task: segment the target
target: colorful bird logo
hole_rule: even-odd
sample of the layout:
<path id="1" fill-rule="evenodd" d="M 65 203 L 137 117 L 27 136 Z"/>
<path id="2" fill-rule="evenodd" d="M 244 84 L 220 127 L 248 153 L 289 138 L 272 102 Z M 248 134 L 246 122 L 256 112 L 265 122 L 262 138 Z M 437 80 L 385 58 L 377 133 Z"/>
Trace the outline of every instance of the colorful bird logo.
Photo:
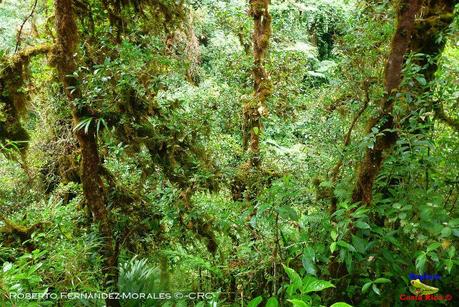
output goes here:
<path id="1" fill-rule="evenodd" d="M 436 293 L 440 290 L 439 289 L 425 284 L 420 281 L 420 279 L 414 279 L 416 280 L 411 280 L 411 283 L 412 287 L 410 287 L 410 291 L 414 294 L 418 295 L 427 295 Z"/>

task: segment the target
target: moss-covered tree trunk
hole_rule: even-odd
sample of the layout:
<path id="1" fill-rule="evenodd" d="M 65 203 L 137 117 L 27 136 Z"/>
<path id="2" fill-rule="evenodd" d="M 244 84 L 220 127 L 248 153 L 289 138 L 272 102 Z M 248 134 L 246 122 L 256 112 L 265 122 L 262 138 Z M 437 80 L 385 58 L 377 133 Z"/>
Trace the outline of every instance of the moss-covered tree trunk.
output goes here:
<path id="1" fill-rule="evenodd" d="M 368 126 L 371 130 L 376 129 L 380 132 L 376 138 L 375 142 L 372 147 L 367 149 L 362 162 L 360 164 L 354 189 L 352 195 L 352 202 L 361 202 L 365 204 L 370 204 L 372 199 L 372 189 L 376 176 L 378 175 L 384 160 L 384 152 L 392 147 L 396 143 L 397 135 L 393 132 L 394 126 L 394 120 L 392 112 L 397 92 L 402 80 L 402 70 L 405 56 L 408 52 L 415 26 L 415 16 L 419 13 L 421 6 L 421 0 L 402 0 L 399 5 L 397 20 L 397 27 L 391 43 L 391 50 L 385 68 L 385 95 L 382 101 L 381 109 L 378 115 L 370 120 Z"/>
<path id="2" fill-rule="evenodd" d="M 375 128 L 384 134 L 377 137 L 374 146 L 368 149 L 360 166 L 352 197 L 353 202 L 361 202 L 365 204 L 370 204 L 372 199 L 372 192 L 374 181 L 380 170 L 384 160 L 384 152 L 390 150 L 395 143 L 398 137 L 394 129 L 394 120 L 392 112 L 397 93 L 402 80 L 402 71 L 405 55 L 409 52 L 425 54 L 418 62 L 425 80 L 429 82 L 433 80 L 437 65 L 437 58 L 441 53 L 445 44 L 445 39 L 438 39 L 438 35 L 444 32 L 449 26 L 453 20 L 454 0 L 407 0 L 400 3 L 397 29 L 392 41 L 390 54 L 385 68 L 385 84 L 386 94 L 383 99 L 382 108 L 378 116 L 370 120 L 368 127 L 371 129 Z"/>
<path id="3" fill-rule="evenodd" d="M 82 180 L 84 195 L 88 206 L 92 214 L 94 222 L 98 224 L 103 240 L 102 254 L 104 262 L 103 266 L 104 282 L 106 289 L 116 289 L 117 284 L 118 270 L 117 264 L 118 258 L 118 252 L 116 247 L 111 223 L 108 210 L 106 204 L 106 198 L 104 185 L 101 176 L 101 161 L 99 156 L 96 135 L 93 127 L 86 132 L 81 129 L 75 132 L 81 149 L 82 163 L 81 167 L 82 171 Z M 74 124 L 78 124 L 81 120 L 81 118 L 91 116 L 90 110 L 86 107 L 77 106 L 76 100 L 82 97 L 81 91 L 78 86 L 78 81 L 74 74 L 77 69 L 77 64 L 75 58 L 77 52 L 78 40 L 78 31 L 71 0 L 55 0 L 55 14 L 57 38 L 55 52 L 55 63 L 67 97 L 71 105 Z M 107 306 L 120 306 L 119 301 L 107 299 Z"/>
<path id="4" fill-rule="evenodd" d="M 412 34 L 415 27 L 415 17 L 421 9 L 421 0 L 402 0 L 399 5 L 397 17 L 397 26 L 392 40 L 390 53 L 385 68 L 385 89 L 386 93 L 382 100 L 379 114 L 375 117 L 370 119 L 368 126 L 370 130 L 374 128 L 383 133 L 376 137 L 375 144 L 365 152 L 363 160 L 360 164 L 355 185 L 352 196 L 353 202 L 361 202 L 365 204 L 370 204 L 372 197 L 372 189 L 374 181 L 380 170 L 384 159 L 384 151 L 391 148 L 395 143 L 397 138 L 396 134 L 393 130 L 394 126 L 394 119 L 392 113 L 396 95 L 402 80 L 402 70 L 405 56 L 408 52 L 411 41 Z M 338 260 L 338 253 L 334 252 L 328 267 L 330 274 L 333 278 L 340 278 L 346 274 L 345 268 Z"/>
<path id="5" fill-rule="evenodd" d="M 271 92 L 271 85 L 269 80 L 269 76 L 264 66 L 266 55 L 268 48 L 271 35 L 271 16 L 269 12 L 269 0 L 249 0 L 249 14 L 253 19 L 254 31 L 252 35 L 254 63 L 252 72 L 254 84 L 254 90 L 253 99 L 248 99 L 244 104 L 244 132 L 243 141 L 244 149 L 249 151 L 250 155 L 250 161 L 251 167 L 258 167 L 260 163 L 260 134 L 263 127 L 262 122 L 262 118 L 266 113 L 266 100 Z"/>
<path id="6" fill-rule="evenodd" d="M 28 79 L 27 66 L 32 58 L 39 55 L 46 54 L 51 51 L 52 47 L 48 44 L 45 44 L 23 49 L 4 61 L 6 65 L 2 65 L 0 72 L 0 111 L 2 115 L 0 119 L 0 145 L 10 148 L 13 141 L 23 154 L 27 148 L 29 137 L 28 133 L 22 126 L 20 120 L 21 114 L 24 110 L 29 99 L 28 95 L 24 92 L 24 82 Z M 2 144 L 6 141 L 6 145 Z"/>

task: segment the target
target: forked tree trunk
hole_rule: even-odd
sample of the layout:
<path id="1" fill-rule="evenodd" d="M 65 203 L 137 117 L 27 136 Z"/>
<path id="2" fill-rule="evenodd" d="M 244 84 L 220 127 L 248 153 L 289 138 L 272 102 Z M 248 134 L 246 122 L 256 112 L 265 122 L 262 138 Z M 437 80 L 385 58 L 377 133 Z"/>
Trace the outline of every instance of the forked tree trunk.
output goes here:
<path id="1" fill-rule="evenodd" d="M 117 263 L 118 257 L 118 252 L 114 240 L 113 232 L 108 210 L 106 206 L 106 198 L 104 186 L 101 176 L 101 163 L 98 151 L 96 135 L 93 126 L 86 134 L 81 128 L 75 133 L 81 148 L 82 162 L 82 180 L 84 195 L 88 206 L 92 214 L 94 222 L 98 223 L 100 232 L 103 238 L 102 254 L 104 262 L 102 270 L 104 275 L 104 286 L 108 289 L 116 289 L 118 273 Z M 74 124 L 77 125 L 84 116 L 91 116 L 90 110 L 86 108 L 78 108 L 74 101 L 82 97 L 81 92 L 78 86 L 78 81 L 74 74 L 77 69 L 77 64 L 75 58 L 77 52 L 78 38 L 78 31 L 72 5 L 72 0 L 55 0 L 55 13 L 57 40 L 56 45 L 55 63 L 60 78 L 63 84 L 66 95 L 71 105 Z M 120 306 L 119 302 L 115 300 L 106 300 L 107 306 Z"/>

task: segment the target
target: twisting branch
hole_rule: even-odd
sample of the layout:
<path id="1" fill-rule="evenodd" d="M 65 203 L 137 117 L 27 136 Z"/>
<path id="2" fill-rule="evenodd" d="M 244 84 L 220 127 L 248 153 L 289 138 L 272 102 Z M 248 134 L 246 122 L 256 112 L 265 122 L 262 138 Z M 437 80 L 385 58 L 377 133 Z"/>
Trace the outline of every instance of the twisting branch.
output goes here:
<path id="1" fill-rule="evenodd" d="M 343 145 L 345 149 L 350 145 L 352 133 L 359 119 L 368 107 L 370 101 L 369 92 L 369 88 L 370 84 L 366 81 L 364 85 L 365 98 L 362 106 L 356 114 L 353 119 L 350 126 L 349 127 L 347 132 L 345 135 Z M 334 168 L 333 167 L 332 174 L 332 180 L 335 184 L 338 179 L 339 171 L 341 167 L 343 162 L 343 158 L 342 157 Z"/>
<path id="2" fill-rule="evenodd" d="M 352 132 L 357 122 L 368 106 L 370 101 L 369 92 L 369 84 L 365 82 L 365 89 L 364 87 L 365 95 L 365 99 L 363 105 L 353 119 L 353 120 L 345 136 L 344 142 L 344 146 L 348 146 L 350 144 Z"/>
<path id="3" fill-rule="evenodd" d="M 367 109 L 370 102 L 370 96 L 369 92 L 371 84 L 368 80 L 363 83 L 364 88 L 365 98 L 362 106 L 358 111 L 354 117 L 348 130 L 344 137 L 344 143 L 343 141 L 344 151 L 348 148 L 349 144 L 350 145 L 352 133 L 358 121 L 362 115 Z M 338 181 L 340 177 L 340 171 L 342 167 L 344 158 L 344 153 L 335 166 L 331 171 L 331 176 L 330 174 L 332 185 L 333 190 L 335 188 Z M 334 213 L 336 211 L 338 199 L 334 195 L 332 189 L 329 193 L 331 196 L 331 200 L 330 213 Z"/>
<path id="4" fill-rule="evenodd" d="M 38 0 L 35 0 L 31 11 L 29 15 L 24 19 L 23 23 L 22 23 L 17 35 L 17 39 L 15 49 L 15 54 L 18 50 L 20 45 L 22 32 L 25 25 L 28 20 L 34 15 Z"/>

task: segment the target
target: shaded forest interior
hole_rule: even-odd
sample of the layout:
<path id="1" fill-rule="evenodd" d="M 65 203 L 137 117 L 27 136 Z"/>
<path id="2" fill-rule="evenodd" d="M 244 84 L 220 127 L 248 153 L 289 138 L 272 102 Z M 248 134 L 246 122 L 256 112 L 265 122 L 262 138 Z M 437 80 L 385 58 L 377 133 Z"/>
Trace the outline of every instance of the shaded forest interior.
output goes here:
<path id="1" fill-rule="evenodd" d="M 437 302 L 424 302 L 426 306 L 454 306 L 459 297 L 459 46 L 458 0 L 71 0 L 0 0 L 0 306 L 269 306 L 416 306 L 410 298 L 436 296 Z"/>

